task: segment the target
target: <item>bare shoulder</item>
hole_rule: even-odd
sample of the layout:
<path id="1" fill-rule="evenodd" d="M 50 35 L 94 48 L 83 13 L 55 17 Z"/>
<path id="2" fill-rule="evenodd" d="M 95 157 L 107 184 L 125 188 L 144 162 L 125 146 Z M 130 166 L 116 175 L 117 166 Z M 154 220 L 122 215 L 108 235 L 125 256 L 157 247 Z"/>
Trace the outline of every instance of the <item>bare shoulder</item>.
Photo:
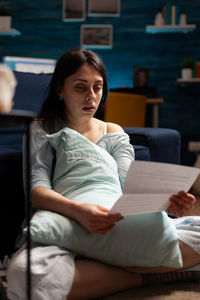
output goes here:
<path id="1" fill-rule="evenodd" d="M 107 122 L 107 133 L 115 133 L 119 132 L 120 133 L 124 133 L 124 131 L 122 127 L 117 124 L 109 122 Z"/>

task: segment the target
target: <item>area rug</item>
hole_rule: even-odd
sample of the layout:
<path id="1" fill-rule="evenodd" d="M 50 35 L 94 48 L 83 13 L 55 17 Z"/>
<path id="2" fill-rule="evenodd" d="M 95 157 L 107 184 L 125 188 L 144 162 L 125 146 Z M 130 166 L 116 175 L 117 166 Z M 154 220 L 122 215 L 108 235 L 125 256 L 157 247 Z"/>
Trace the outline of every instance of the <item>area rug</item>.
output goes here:
<path id="1" fill-rule="evenodd" d="M 126 291 L 102 298 L 100 299 L 103 300 L 195 300 L 200 299 L 200 284 L 194 283 L 177 283 L 175 284 L 168 284 L 149 287 L 144 287 L 127 290 Z"/>
<path id="2" fill-rule="evenodd" d="M 143 287 L 131 289 L 104 297 L 98 300 L 195 300 L 200 299 L 200 283 L 172 283 L 168 284 L 147 287 Z M 197 201 L 190 215 L 200 215 L 200 197 L 197 197 Z"/>

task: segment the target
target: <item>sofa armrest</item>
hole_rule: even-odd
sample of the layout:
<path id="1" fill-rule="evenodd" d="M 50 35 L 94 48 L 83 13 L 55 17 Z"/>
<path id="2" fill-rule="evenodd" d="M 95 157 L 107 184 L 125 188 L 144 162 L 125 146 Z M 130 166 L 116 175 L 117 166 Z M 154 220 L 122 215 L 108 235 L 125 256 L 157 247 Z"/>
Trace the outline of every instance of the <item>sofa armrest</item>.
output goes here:
<path id="1" fill-rule="evenodd" d="M 0 177 L 1 203 L 1 217 L 0 224 L 6 233 L 6 239 L 3 239 L 1 246 L 0 254 L 0 258 L 3 259 L 4 255 L 8 255 L 12 254 L 15 249 L 15 244 L 16 236 L 18 235 L 19 229 L 25 217 L 25 201 L 23 188 L 22 169 L 22 154 L 20 145 L 13 146 L 5 146 L 0 147 Z"/>
<path id="2" fill-rule="evenodd" d="M 140 127 L 124 127 L 125 132 L 130 135 L 130 141 L 133 146 L 137 145 L 141 145 L 149 148 L 150 154 L 150 161 L 164 162 L 169 163 L 180 164 L 180 154 L 181 138 L 180 134 L 177 130 L 165 128 L 152 128 L 146 127 L 144 128 Z"/>

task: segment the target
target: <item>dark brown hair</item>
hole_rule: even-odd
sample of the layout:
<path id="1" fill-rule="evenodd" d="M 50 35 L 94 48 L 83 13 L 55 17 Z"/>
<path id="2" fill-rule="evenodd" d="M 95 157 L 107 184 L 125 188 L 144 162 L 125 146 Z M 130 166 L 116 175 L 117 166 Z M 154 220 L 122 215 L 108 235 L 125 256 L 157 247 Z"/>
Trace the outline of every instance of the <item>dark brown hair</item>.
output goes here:
<path id="1" fill-rule="evenodd" d="M 65 121 L 65 111 L 66 109 L 62 100 L 61 102 L 58 93 L 59 89 L 63 86 L 65 79 L 69 76 L 75 73 L 82 65 L 86 63 L 92 66 L 99 72 L 103 79 L 103 93 L 101 101 L 105 101 L 108 92 L 107 81 L 107 77 L 105 69 L 103 62 L 99 56 L 92 51 L 81 48 L 75 48 L 70 50 L 61 56 L 57 62 L 49 86 L 48 94 L 42 106 L 39 116 L 40 121 L 43 128 L 46 132 L 50 133 L 54 133 L 59 130 L 63 128 Z"/>

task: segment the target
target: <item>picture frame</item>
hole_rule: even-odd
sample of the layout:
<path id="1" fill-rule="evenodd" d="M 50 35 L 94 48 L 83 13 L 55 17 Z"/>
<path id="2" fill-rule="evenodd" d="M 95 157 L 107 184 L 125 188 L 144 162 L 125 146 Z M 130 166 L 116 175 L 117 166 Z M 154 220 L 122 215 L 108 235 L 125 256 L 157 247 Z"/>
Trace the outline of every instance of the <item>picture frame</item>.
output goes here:
<path id="1" fill-rule="evenodd" d="M 62 7 L 62 19 L 64 22 L 75 21 L 75 22 L 79 21 L 81 22 L 85 20 L 86 16 L 86 0 L 63 0 Z"/>
<path id="2" fill-rule="evenodd" d="M 113 47 L 113 26 L 109 24 L 98 25 L 96 24 L 83 24 L 81 25 L 80 36 L 80 43 L 82 47 L 89 48 L 109 49 Z"/>
<path id="3" fill-rule="evenodd" d="M 91 17 L 98 16 L 107 16 L 112 17 L 110 16 L 116 17 L 120 16 L 121 10 L 121 1 L 119 0 L 88 0 L 88 16 L 93 16 Z"/>

